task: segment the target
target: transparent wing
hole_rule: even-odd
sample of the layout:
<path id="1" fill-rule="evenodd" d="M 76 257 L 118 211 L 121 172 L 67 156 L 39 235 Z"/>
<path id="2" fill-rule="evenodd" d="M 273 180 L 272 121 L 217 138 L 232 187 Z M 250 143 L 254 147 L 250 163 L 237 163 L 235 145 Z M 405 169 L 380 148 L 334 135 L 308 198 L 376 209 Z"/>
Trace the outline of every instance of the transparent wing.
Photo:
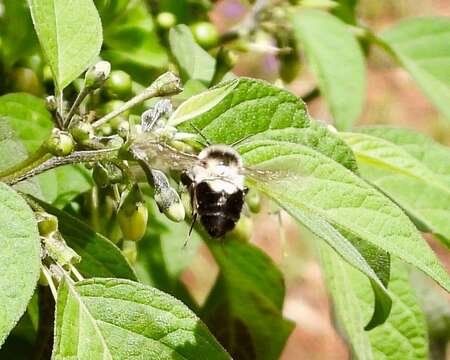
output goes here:
<path id="1" fill-rule="evenodd" d="M 132 151 L 134 155 L 139 159 L 147 161 L 153 168 L 165 171 L 170 170 L 176 170 L 180 171 L 190 169 L 198 159 L 196 155 L 182 152 L 174 148 L 167 144 L 144 139 L 140 141 L 135 141 L 130 150 Z"/>

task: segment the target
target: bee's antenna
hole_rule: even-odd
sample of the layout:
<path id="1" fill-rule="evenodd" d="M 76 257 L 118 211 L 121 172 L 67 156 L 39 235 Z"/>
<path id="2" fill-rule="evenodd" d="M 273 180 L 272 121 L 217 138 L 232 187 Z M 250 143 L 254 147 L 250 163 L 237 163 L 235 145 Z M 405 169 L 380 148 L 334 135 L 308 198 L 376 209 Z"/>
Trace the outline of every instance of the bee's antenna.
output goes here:
<path id="1" fill-rule="evenodd" d="M 201 131 L 201 130 L 194 125 L 195 124 L 190 124 L 190 125 L 206 143 L 209 147 L 211 144 L 211 143 Z"/>
<path id="2" fill-rule="evenodd" d="M 245 137 L 238 140 L 231 144 L 229 145 L 232 147 L 234 147 L 248 139 L 254 135 L 252 134 L 250 134 L 246 136 Z"/>

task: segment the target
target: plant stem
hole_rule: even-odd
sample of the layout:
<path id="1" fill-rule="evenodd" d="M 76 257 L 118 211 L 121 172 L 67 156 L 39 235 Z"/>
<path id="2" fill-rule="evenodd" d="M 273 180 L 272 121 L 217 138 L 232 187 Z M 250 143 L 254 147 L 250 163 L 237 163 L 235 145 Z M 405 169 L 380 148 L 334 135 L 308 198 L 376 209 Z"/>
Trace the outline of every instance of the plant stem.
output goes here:
<path id="1" fill-rule="evenodd" d="M 64 126 L 68 128 L 70 128 L 71 122 L 71 120 L 77 109 L 81 103 L 90 92 L 89 88 L 83 87 L 82 89 L 77 96 L 71 108 L 70 109 L 68 114 L 66 118 Z"/>
<path id="2" fill-rule="evenodd" d="M 155 80 L 152 85 L 151 85 L 142 92 L 128 101 L 120 107 L 96 121 L 92 124 L 95 129 L 133 107 L 146 100 L 154 97 L 167 96 L 171 95 L 176 94 L 182 91 L 180 84 L 180 79 L 174 74 L 170 72 L 167 72 Z"/>
<path id="3" fill-rule="evenodd" d="M 4 177 L 0 177 L 0 181 L 2 181 L 9 185 L 13 185 L 17 183 L 46 171 L 63 165 L 75 163 L 90 162 L 109 160 L 115 160 L 118 156 L 119 148 L 106 149 L 83 151 L 77 151 L 68 156 L 62 157 L 53 157 L 41 163 L 37 166 L 32 168 L 28 167 L 19 170 Z"/>

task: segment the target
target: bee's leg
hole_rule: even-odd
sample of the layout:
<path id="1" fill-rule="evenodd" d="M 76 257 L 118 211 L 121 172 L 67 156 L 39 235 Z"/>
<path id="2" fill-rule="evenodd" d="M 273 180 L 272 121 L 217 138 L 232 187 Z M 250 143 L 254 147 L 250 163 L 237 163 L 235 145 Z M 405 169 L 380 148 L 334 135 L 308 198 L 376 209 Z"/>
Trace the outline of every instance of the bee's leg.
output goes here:
<path id="1" fill-rule="evenodd" d="M 195 224 L 197 219 L 197 213 L 194 213 L 192 217 L 192 220 L 190 228 L 187 236 L 184 243 L 183 248 L 185 248 L 189 240 Z"/>

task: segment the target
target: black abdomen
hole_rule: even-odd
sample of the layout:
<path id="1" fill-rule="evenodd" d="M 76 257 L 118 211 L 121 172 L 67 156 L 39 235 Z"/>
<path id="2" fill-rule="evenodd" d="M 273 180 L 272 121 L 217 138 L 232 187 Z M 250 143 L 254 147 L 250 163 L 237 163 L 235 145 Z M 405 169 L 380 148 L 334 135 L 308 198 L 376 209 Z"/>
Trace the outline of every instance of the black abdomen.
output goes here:
<path id="1" fill-rule="evenodd" d="M 243 205 L 244 199 L 244 191 L 237 189 L 234 193 L 229 193 L 225 191 L 213 191 L 208 183 L 205 181 L 198 184 L 195 189 L 197 204 L 197 212 L 200 217 L 200 221 L 211 237 L 221 237 L 234 228 L 235 224 L 239 220 Z"/>

